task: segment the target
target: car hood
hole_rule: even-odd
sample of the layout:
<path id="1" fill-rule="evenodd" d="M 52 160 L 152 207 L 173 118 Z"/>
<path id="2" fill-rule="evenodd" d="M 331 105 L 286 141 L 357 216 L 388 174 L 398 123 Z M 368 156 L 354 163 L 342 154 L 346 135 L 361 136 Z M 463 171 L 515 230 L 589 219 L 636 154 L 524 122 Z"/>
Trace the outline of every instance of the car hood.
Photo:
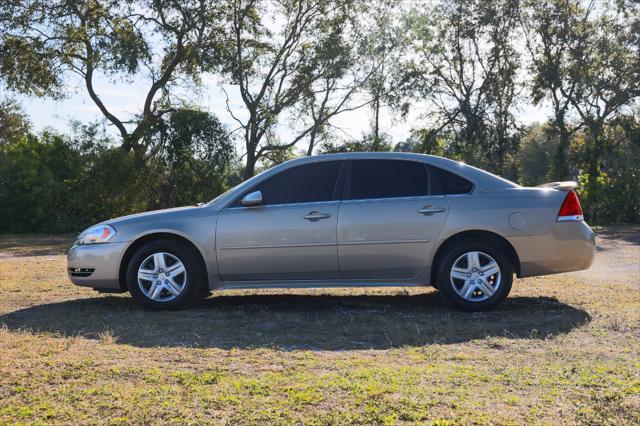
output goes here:
<path id="1" fill-rule="evenodd" d="M 164 209 L 129 215 L 115 218 L 104 222 L 113 226 L 118 230 L 119 227 L 124 227 L 135 224 L 146 223 L 171 222 L 185 218 L 199 216 L 208 212 L 209 212 L 216 207 L 203 205 L 201 206 L 188 206 Z"/>

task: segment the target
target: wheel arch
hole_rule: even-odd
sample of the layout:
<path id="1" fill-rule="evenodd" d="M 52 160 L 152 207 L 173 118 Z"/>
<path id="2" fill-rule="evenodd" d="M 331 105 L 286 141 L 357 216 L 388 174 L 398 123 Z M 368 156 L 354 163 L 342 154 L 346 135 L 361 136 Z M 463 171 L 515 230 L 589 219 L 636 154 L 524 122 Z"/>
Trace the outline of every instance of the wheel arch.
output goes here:
<path id="1" fill-rule="evenodd" d="M 467 230 L 452 235 L 442 242 L 436 251 L 435 255 L 432 262 L 430 279 L 432 284 L 435 284 L 435 279 L 437 271 L 437 267 L 442 257 L 448 248 L 455 244 L 465 240 L 485 240 L 502 248 L 509 258 L 514 268 L 517 277 L 521 277 L 521 269 L 519 256 L 511 243 L 503 237 L 496 233 L 484 230 Z"/>
<path id="2" fill-rule="evenodd" d="M 136 250 L 143 245 L 149 242 L 162 239 L 178 241 L 186 245 L 192 249 L 197 256 L 198 262 L 204 273 L 205 278 L 209 276 L 203 254 L 194 243 L 187 238 L 180 235 L 169 232 L 154 232 L 140 237 L 133 241 L 126 250 L 120 262 L 118 276 L 119 286 L 121 290 L 128 290 L 126 283 L 126 272 L 128 264 Z"/>

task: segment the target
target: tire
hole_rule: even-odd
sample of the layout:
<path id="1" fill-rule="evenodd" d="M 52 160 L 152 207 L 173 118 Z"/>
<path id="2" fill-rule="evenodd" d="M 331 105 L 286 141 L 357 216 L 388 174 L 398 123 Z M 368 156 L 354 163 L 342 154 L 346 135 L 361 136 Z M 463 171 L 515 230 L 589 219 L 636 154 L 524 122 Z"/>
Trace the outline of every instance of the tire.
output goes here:
<path id="1" fill-rule="evenodd" d="M 455 308 L 469 312 L 487 311 L 493 309 L 503 302 L 510 292 L 513 280 L 514 267 L 501 247 L 485 240 L 464 240 L 446 249 L 438 266 L 436 278 L 439 292 L 447 304 Z M 496 273 L 496 265 L 498 269 Z"/>
<path id="2" fill-rule="evenodd" d="M 193 248 L 181 242 L 173 240 L 155 240 L 144 244 L 135 251 L 127 266 L 126 276 L 128 288 L 134 300 L 144 307 L 153 310 L 175 310 L 187 308 L 193 306 L 202 300 L 207 293 L 206 274 Z"/>

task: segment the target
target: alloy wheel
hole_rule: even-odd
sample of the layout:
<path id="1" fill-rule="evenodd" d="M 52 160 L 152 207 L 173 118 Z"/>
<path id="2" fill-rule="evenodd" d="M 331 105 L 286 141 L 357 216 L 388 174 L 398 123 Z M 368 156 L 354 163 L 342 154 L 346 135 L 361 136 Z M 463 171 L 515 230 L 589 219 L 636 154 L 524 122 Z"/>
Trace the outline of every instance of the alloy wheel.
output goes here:
<path id="1" fill-rule="evenodd" d="M 465 300 L 472 302 L 478 302 L 483 301 L 491 297 L 499 288 L 501 281 L 501 270 L 499 265 L 494 258 L 486 253 L 478 251 L 472 251 L 459 256 L 453 264 L 450 273 L 450 281 L 453 288 L 456 293 Z"/>
<path id="2" fill-rule="evenodd" d="M 182 261 L 174 255 L 166 252 L 158 252 L 150 255 L 143 260 L 138 269 L 137 277 L 139 288 L 146 297 L 157 302 L 168 302 L 178 297 L 186 287 L 187 283 L 187 271 Z"/>

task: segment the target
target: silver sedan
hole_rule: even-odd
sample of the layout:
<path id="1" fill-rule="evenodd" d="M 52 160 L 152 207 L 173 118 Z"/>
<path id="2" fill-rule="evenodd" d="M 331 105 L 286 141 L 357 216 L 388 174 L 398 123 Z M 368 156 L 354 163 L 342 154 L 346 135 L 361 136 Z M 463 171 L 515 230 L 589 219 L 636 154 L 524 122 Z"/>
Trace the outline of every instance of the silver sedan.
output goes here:
<path id="1" fill-rule="evenodd" d="M 255 176 L 204 205 L 156 211 L 109 220 L 83 231 L 68 254 L 68 273 L 72 282 L 104 292 L 130 292 L 135 300 L 151 309 L 174 309 L 192 305 L 214 290 L 257 288 L 295 288 L 395 286 L 435 286 L 447 304 L 465 310 L 476 311 L 494 308 L 508 296 L 514 278 L 588 269 L 595 256 L 595 235 L 584 220 L 573 182 L 556 182 L 533 188 L 524 187 L 474 167 L 440 157 L 406 153 L 351 153 L 308 157 L 289 161 Z"/>

